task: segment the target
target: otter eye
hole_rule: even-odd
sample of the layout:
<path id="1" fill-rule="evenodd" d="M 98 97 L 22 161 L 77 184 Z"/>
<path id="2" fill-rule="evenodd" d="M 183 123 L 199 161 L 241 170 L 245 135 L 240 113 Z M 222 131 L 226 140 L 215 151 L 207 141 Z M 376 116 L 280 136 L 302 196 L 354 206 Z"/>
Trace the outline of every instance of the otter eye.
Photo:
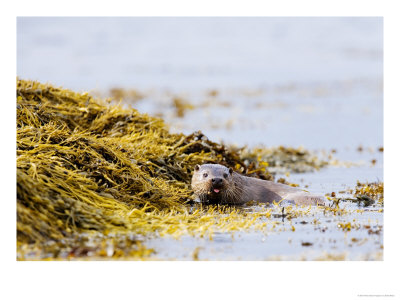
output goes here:
<path id="1" fill-rule="evenodd" d="M 225 178 L 229 177 L 228 176 L 227 172 L 226 174 L 225 172 L 223 176 L 225 177 L 223 178 Z"/>
<path id="2" fill-rule="evenodd" d="M 205 179 L 208 175 L 208 173 L 203 173 L 203 177 L 205 177 Z"/>

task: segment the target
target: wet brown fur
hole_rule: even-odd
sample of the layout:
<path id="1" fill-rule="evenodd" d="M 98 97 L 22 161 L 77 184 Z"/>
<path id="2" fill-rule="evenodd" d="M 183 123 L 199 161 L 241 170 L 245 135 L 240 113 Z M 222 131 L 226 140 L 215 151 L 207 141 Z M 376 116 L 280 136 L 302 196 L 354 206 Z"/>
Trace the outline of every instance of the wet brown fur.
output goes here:
<path id="1" fill-rule="evenodd" d="M 277 202 L 284 200 L 297 205 L 324 205 L 325 201 L 323 197 L 311 194 L 307 192 L 297 188 L 282 184 L 241 175 L 226 167 L 218 164 L 205 164 L 200 166 L 196 166 L 192 179 L 192 187 L 199 201 L 205 203 L 234 204 L 243 204 L 251 201 L 267 203 Z M 212 178 L 222 178 L 222 185 L 219 193 L 213 193 Z M 204 173 L 207 173 L 207 177 L 204 177 Z"/>

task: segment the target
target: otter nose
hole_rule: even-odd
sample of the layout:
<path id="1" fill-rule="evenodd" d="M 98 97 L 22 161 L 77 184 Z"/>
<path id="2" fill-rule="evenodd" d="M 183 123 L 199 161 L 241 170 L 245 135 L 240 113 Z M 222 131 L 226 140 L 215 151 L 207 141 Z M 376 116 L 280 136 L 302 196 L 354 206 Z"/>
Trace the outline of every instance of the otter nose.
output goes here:
<path id="1" fill-rule="evenodd" d="M 215 185 L 222 184 L 222 178 L 213 178 L 212 181 L 213 184 Z"/>

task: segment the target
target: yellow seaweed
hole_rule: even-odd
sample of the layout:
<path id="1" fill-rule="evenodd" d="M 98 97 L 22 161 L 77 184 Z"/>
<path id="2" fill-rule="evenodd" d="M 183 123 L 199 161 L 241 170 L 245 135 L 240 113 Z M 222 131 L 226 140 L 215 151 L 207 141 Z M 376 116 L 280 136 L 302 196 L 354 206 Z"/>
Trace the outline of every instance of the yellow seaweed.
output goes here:
<path id="1" fill-rule="evenodd" d="M 95 99 L 87 93 L 81 94 L 37 82 L 17 79 L 17 241 L 18 259 L 25 259 L 28 248 L 40 252 L 39 256 L 57 258 L 61 249 L 69 249 L 73 257 L 85 256 L 89 252 L 100 258 L 105 250 L 101 245 L 113 235 L 115 244 L 127 234 L 142 235 L 174 235 L 191 234 L 212 237 L 213 232 L 245 229 L 255 224 L 253 218 L 246 218 L 235 209 L 219 207 L 200 207 L 191 212 L 188 204 L 193 198 L 190 186 L 191 172 L 196 164 L 213 162 L 233 167 L 240 166 L 241 171 L 246 174 L 259 169 L 259 165 L 246 166 L 237 151 L 210 141 L 200 131 L 187 136 L 180 134 L 171 134 L 161 119 L 142 114 L 133 109 L 126 109 L 107 100 Z M 86 242 L 81 239 L 86 235 L 94 235 L 98 246 L 91 250 L 79 251 L 74 248 L 87 249 Z M 133 255 L 121 249 L 110 256 L 119 257 Z M 129 243 L 139 245 L 139 237 Z"/>

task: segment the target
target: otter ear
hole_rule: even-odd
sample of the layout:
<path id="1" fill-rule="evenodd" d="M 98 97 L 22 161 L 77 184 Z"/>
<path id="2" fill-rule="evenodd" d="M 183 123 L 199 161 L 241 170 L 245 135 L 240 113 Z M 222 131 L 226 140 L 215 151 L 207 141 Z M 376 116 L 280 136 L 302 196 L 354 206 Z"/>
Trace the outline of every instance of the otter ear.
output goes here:
<path id="1" fill-rule="evenodd" d="M 197 164 L 195 167 L 195 171 L 199 171 L 200 169 L 200 165 Z"/>
<path id="2" fill-rule="evenodd" d="M 233 173 L 233 169 L 230 167 L 229 169 L 229 173 L 232 174 Z"/>

